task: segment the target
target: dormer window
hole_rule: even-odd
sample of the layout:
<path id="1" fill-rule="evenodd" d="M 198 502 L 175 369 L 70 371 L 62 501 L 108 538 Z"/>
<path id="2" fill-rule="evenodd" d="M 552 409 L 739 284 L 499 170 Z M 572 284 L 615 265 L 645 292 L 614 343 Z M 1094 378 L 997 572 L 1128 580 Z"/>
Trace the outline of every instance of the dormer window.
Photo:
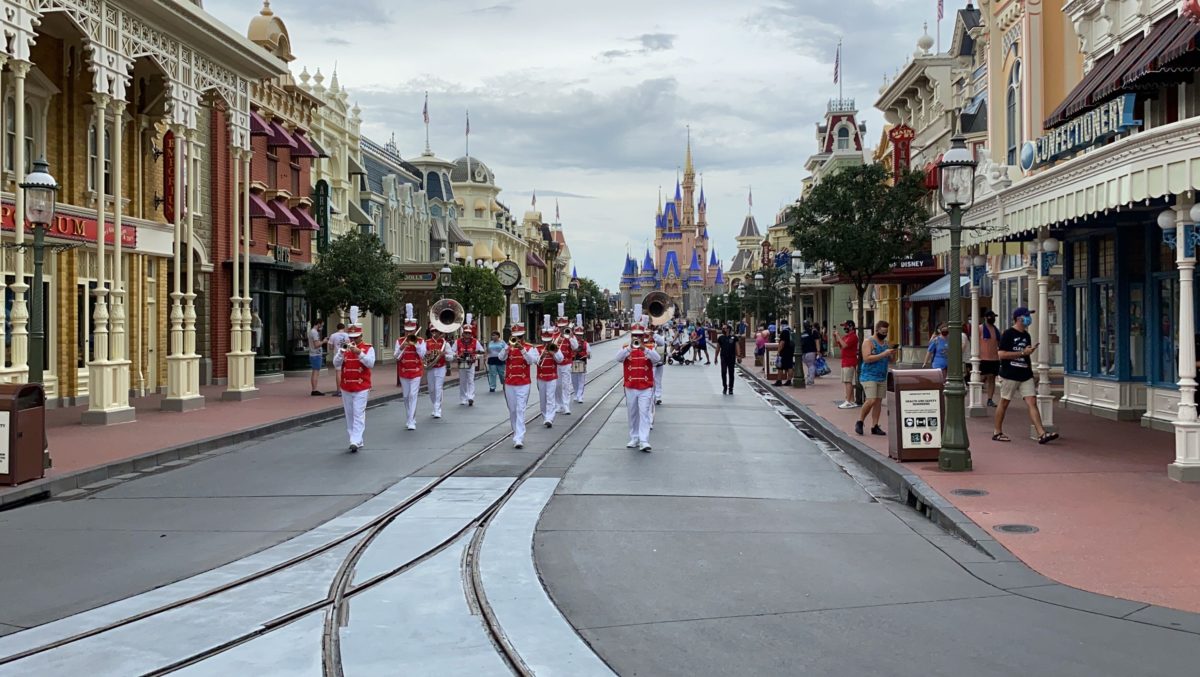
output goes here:
<path id="1" fill-rule="evenodd" d="M 837 143 L 836 148 L 839 150 L 850 150 L 850 137 L 849 128 L 843 126 L 838 129 L 837 136 Z"/>

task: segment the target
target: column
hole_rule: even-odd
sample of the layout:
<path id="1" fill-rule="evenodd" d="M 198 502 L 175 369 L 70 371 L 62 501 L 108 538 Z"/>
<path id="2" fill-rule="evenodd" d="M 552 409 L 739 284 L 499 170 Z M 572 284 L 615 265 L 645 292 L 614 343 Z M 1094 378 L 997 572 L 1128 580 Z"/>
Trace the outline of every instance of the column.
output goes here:
<path id="1" fill-rule="evenodd" d="M 246 148 L 242 154 L 242 175 L 245 186 L 241 196 L 243 201 L 241 214 L 242 224 L 242 244 L 243 250 L 241 262 L 242 268 L 241 288 L 242 292 L 242 365 L 241 370 L 245 386 L 244 391 L 257 393 L 254 367 L 255 351 L 252 337 L 253 327 L 250 266 L 252 233 L 251 229 L 250 200 L 251 168 L 252 149 Z"/>
<path id="2" fill-rule="evenodd" d="M 1043 426 L 1049 432 L 1057 431 L 1054 422 L 1054 401 L 1050 373 L 1051 350 L 1049 332 L 1048 303 L 1048 290 L 1050 281 L 1045 243 L 1048 236 L 1047 230 L 1043 228 L 1039 233 L 1036 241 L 1037 283 L 1037 312 L 1035 318 L 1037 328 L 1034 340 L 1040 343 L 1037 353 L 1037 363 L 1036 368 L 1038 381 L 1036 399 Z M 1031 425 L 1031 436 L 1036 436 L 1036 431 Z"/>
<path id="3" fill-rule="evenodd" d="M 83 424 L 107 424 L 105 413 L 111 408 L 114 388 L 109 367 L 109 313 L 107 304 L 108 282 L 106 275 L 105 227 L 97 227 L 96 243 L 97 276 L 94 297 L 92 345 L 88 363 L 88 375 L 89 407 L 82 417 Z M 93 186 L 96 202 L 97 224 L 106 224 L 108 192 L 105 179 L 105 165 L 107 158 L 105 147 L 107 120 L 107 107 L 111 99 L 107 93 L 93 93 L 96 155 L 93 171 L 94 182 Z"/>
<path id="4" fill-rule="evenodd" d="M 981 258 L 985 264 L 986 259 L 979 255 L 979 248 L 975 246 L 972 250 L 970 266 L 971 276 L 971 316 L 969 324 L 971 328 L 970 353 L 971 374 L 968 386 L 968 396 L 967 413 L 969 417 L 984 417 L 990 414 L 983 395 L 983 381 L 980 368 L 981 364 L 980 353 L 980 328 L 982 320 L 980 313 L 980 285 L 984 271 L 980 270 Z"/>
<path id="5" fill-rule="evenodd" d="M 173 125 L 174 143 L 174 179 L 173 194 L 175 207 L 173 216 L 174 228 L 172 285 L 170 301 L 169 353 L 167 357 L 167 394 L 162 402 L 161 409 L 169 411 L 187 411 L 203 407 L 204 402 L 195 381 L 190 380 L 189 353 L 185 340 L 185 300 L 183 273 L 184 241 L 188 243 L 187 256 L 191 258 L 191 241 L 185 228 L 185 210 L 190 220 L 192 211 L 184 203 L 185 164 L 188 160 L 184 149 L 189 150 L 188 138 L 193 132 L 183 125 Z M 195 315 L 193 306 L 191 319 L 194 342 L 194 327 Z M 195 291 L 189 282 L 188 288 Z"/>
<path id="6" fill-rule="evenodd" d="M 1200 429 L 1195 402 L 1196 387 L 1195 318 L 1193 310 L 1194 296 L 1194 278 L 1196 263 L 1194 233 L 1196 216 L 1200 216 L 1199 210 L 1179 195 L 1176 206 L 1176 260 L 1179 271 L 1179 316 L 1177 341 L 1180 400 L 1175 424 L 1176 461 L 1168 466 L 1168 476 L 1175 481 L 1200 482 Z"/>
<path id="7" fill-rule="evenodd" d="M 123 221 L 124 184 L 123 179 L 124 134 L 126 101 L 116 100 L 114 104 L 113 151 L 112 166 L 114 203 L 113 208 L 114 235 L 113 258 L 110 323 L 110 343 L 109 360 L 113 366 L 115 383 L 113 404 L 116 409 L 123 410 L 131 421 L 135 412 L 129 405 L 130 382 L 129 337 L 126 324 L 127 314 L 124 279 L 125 269 L 122 237 Z"/>
<path id="8" fill-rule="evenodd" d="M 9 377 L 4 366 L 7 360 L 6 329 L 6 304 L 0 302 L 0 382 L 7 381 Z M 7 253 L 0 252 L 0 300 L 6 297 L 6 284 L 5 275 L 7 271 L 4 261 Z M 7 64 L 8 56 L 0 51 L 0 92 L 3 92 L 2 79 L 4 68 Z M 0 113 L 4 106 L 0 105 Z M 0 121 L 4 117 L 0 115 Z"/>
<path id="9" fill-rule="evenodd" d="M 246 330 L 250 324 L 249 304 L 242 296 L 242 289 L 248 286 L 248 280 L 242 280 L 241 249 L 241 232 L 243 219 L 249 222 L 249 175 L 242 173 L 244 161 L 243 156 L 249 157 L 249 151 L 230 145 L 230 163 L 232 180 L 231 197 L 230 241 L 231 249 L 231 315 L 230 350 L 227 354 L 228 376 L 227 388 L 222 395 L 222 400 L 239 401 L 254 398 L 258 392 L 253 385 L 253 354 Z M 245 256 L 248 260 L 248 251 Z"/>
<path id="10" fill-rule="evenodd" d="M 15 264 L 14 268 L 15 280 L 12 286 L 14 297 L 11 311 L 12 333 L 12 380 L 25 381 L 28 377 L 28 329 L 29 313 L 25 294 L 29 288 L 25 281 L 25 251 L 20 248 L 14 250 Z M 13 87 L 14 122 L 20 140 L 25 126 L 25 80 L 31 64 L 25 61 L 15 60 L 9 63 L 14 80 Z M 26 162 L 24 142 L 18 142 L 14 148 L 14 173 L 23 178 Z M 25 200 L 24 191 L 17 189 L 14 195 L 14 208 L 15 220 L 24 225 Z M 15 230 L 14 242 L 19 245 L 25 242 L 25 229 L 19 226 Z"/>

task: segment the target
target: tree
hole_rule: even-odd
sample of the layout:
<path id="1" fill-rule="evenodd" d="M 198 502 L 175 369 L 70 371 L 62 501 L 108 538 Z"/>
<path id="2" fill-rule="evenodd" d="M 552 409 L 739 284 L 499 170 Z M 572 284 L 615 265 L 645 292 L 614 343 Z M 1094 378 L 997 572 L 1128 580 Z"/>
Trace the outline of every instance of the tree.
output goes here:
<path id="1" fill-rule="evenodd" d="M 927 192 L 922 173 L 906 170 L 894 177 L 893 185 L 888 185 L 889 172 L 879 163 L 842 168 L 818 182 L 806 197 L 789 210 L 789 231 L 794 245 L 809 263 L 835 272 L 853 284 L 858 297 L 860 342 L 864 337 L 865 294 L 875 278 L 887 272 L 900 261 L 922 252 L 929 245 L 928 210 L 924 205 Z"/>
<path id="2" fill-rule="evenodd" d="M 706 304 L 705 315 L 709 320 L 724 322 L 732 322 L 741 317 L 741 310 L 740 303 L 734 295 L 728 294 L 712 294 L 708 299 Z"/>
<path id="3" fill-rule="evenodd" d="M 354 230 L 341 235 L 331 243 L 316 265 L 301 278 L 310 303 L 319 317 L 347 310 L 354 304 L 376 316 L 389 315 L 395 311 L 402 299 L 399 287 L 403 275 L 376 234 Z"/>
<path id="4" fill-rule="evenodd" d="M 607 299 L 602 290 L 596 282 L 590 278 L 578 278 L 579 286 L 579 293 L 581 297 L 585 297 L 589 299 L 588 314 L 590 319 L 598 319 L 605 320 L 610 318 L 611 312 Z"/>
<path id="5" fill-rule="evenodd" d="M 463 306 L 465 312 L 471 312 L 476 318 L 502 316 L 506 311 L 506 297 L 503 287 L 491 268 L 479 268 L 472 266 L 453 266 L 451 274 L 451 284 L 444 291 L 446 297 L 456 300 Z"/>
<path id="6" fill-rule="evenodd" d="M 754 316 L 759 322 L 777 318 L 780 314 L 779 310 L 789 308 L 791 277 L 789 269 L 774 267 L 764 267 L 754 271 L 746 283 L 745 296 L 741 298 L 741 308 L 745 313 Z M 762 273 L 763 278 L 761 282 L 753 278 Z"/>

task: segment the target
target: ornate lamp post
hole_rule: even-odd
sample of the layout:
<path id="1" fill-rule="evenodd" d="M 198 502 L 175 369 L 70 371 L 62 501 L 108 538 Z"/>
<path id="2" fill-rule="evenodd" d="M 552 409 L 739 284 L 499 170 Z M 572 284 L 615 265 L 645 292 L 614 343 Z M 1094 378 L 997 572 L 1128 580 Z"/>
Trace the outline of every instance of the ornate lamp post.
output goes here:
<path id="1" fill-rule="evenodd" d="M 965 391 L 962 372 L 962 350 L 961 285 L 960 268 L 962 224 L 963 215 L 974 203 L 974 174 L 977 163 L 961 135 L 956 135 L 939 165 L 939 207 L 949 215 L 951 243 L 949 257 L 951 281 L 949 293 L 948 326 L 950 335 L 959 339 L 949 341 L 949 362 L 945 398 L 945 423 L 941 449 L 939 455 L 939 468 L 944 471 L 965 471 L 973 469 L 966 424 Z"/>
<path id="2" fill-rule="evenodd" d="M 806 376 L 804 372 L 803 355 L 797 331 L 802 324 L 801 314 L 802 312 L 800 286 L 802 275 L 804 271 L 804 264 L 802 254 L 794 249 L 791 253 L 791 267 L 794 278 L 794 309 L 793 313 L 794 321 L 792 330 L 793 336 L 794 371 L 792 384 L 793 388 L 806 388 Z"/>
<path id="3" fill-rule="evenodd" d="M 763 287 L 764 276 L 760 271 L 754 274 L 754 289 L 755 295 L 756 317 L 757 322 L 762 323 L 763 321 L 762 305 Z"/>
<path id="4" fill-rule="evenodd" d="M 980 315 L 980 289 L 982 281 L 986 274 L 987 257 L 977 254 L 971 260 L 971 326 L 970 353 L 971 373 L 968 391 L 968 415 L 972 417 L 987 416 L 989 412 L 983 397 L 983 383 L 981 371 L 980 344 L 980 327 L 983 321 Z"/>
<path id="5" fill-rule="evenodd" d="M 449 266 L 448 251 L 446 247 L 441 247 L 439 253 L 443 261 L 443 266 L 439 272 L 438 283 L 439 290 L 443 291 L 450 286 L 452 275 L 451 267 Z"/>
<path id="6" fill-rule="evenodd" d="M 32 302 L 30 324 L 29 383 L 40 383 L 44 381 L 43 369 L 45 350 L 45 320 L 43 310 L 43 290 L 44 238 L 46 229 L 53 219 L 55 211 L 55 195 L 58 188 L 57 182 L 49 172 L 49 166 L 45 159 L 39 159 L 33 163 L 33 169 L 19 186 L 25 193 L 25 219 L 34 227 L 34 241 L 33 245 L 34 259 Z"/>

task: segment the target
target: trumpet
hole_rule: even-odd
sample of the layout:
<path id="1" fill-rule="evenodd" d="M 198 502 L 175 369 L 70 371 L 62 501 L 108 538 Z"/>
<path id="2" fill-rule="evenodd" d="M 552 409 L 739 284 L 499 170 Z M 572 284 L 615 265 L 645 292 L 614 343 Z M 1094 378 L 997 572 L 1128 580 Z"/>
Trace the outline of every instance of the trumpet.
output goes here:
<path id="1" fill-rule="evenodd" d="M 512 336 L 509 340 L 509 346 L 514 348 L 522 346 L 523 342 L 522 338 L 517 336 Z"/>
<path id="2" fill-rule="evenodd" d="M 419 339 L 415 333 L 411 334 L 408 334 L 405 339 L 405 342 L 410 345 L 414 345 L 414 346 L 418 343 Z"/>
<path id="3" fill-rule="evenodd" d="M 642 339 L 639 337 L 633 337 L 631 340 L 631 348 L 636 349 L 640 349 L 642 346 Z"/>

